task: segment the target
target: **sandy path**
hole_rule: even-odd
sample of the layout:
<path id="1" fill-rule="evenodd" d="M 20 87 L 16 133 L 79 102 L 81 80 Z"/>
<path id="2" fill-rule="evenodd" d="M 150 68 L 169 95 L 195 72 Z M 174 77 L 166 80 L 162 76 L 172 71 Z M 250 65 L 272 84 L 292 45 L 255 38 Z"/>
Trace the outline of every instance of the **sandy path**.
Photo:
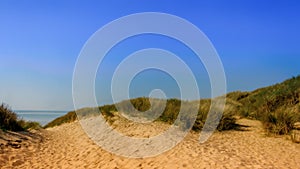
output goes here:
<path id="1" fill-rule="evenodd" d="M 25 159 L 24 163 L 14 168 L 26 168 L 30 169 L 39 168 L 78 168 L 143 168 L 235 168 L 300 168 L 300 144 L 295 144 L 283 137 L 274 138 L 265 136 L 259 122 L 257 121 L 243 119 L 238 122 L 250 126 L 247 131 L 231 131 L 219 133 L 215 133 L 208 141 L 203 144 L 198 143 L 199 134 L 193 132 L 189 134 L 184 141 L 179 144 L 173 149 L 153 158 L 137 159 L 130 159 L 114 155 L 103 150 L 91 141 L 82 130 L 78 122 L 67 124 L 47 130 L 44 134 L 47 138 L 41 145 L 38 151 Z M 143 128 L 132 125 L 132 127 L 144 133 Z M 137 130 L 130 130 L 126 128 L 127 132 L 132 132 L 136 134 Z M 161 127 L 156 131 L 161 131 Z M 12 168 L 8 166 L 3 168 Z"/>
<path id="2" fill-rule="evenodd" d="M 23 165 L 22 164 L 33 156 L 42 144 L 43 140 L 42 133 L 39 132 L 41 131 L 29 132 L 12 132 L 10 131 L 6 132 L 2 132 L 2 130 L 0 130 L 0 168 L 14 168 L 19 165 Z"/>

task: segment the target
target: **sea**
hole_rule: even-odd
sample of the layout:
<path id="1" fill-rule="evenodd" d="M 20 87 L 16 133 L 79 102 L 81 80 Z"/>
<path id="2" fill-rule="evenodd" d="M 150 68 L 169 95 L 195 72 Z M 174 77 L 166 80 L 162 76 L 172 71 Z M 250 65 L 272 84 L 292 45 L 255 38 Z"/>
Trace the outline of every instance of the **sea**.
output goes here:
<path id="1" fill-rule="evenodd" d="M 57 111 L 39 110 L 17 110 L 13 111 L 18 115 L 19 118 L 28 121 L 33 121 L 38 122 L 43 126 L 55 119 L 66 114 L 66 113 L 70 111 Z"/>

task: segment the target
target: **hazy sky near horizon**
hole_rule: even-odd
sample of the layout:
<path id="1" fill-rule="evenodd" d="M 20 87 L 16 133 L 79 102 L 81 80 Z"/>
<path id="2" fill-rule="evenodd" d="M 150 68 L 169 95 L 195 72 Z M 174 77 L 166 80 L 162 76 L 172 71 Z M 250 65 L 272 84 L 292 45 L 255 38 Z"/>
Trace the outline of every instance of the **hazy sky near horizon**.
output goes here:
<path id="1" fill-rule="evenodd" d="M 196 0 L 186 1 L 173 0 L 151 1 L 132 0 L 128 1 L 71 1 L 47 0 L 43 1 L 33 0 L 28 1 L 2 0 L 0 6 L 0 101 L 8 104 L 15 110 L 73 110 L 72 93 L 72 77 L 76 60 L 82 47 L 92 34 L 106 24 L 120 17 L 139 12 L 161 12 L 176 15 L 187 20 L 195 25 L 206 34 L 216 49 L 223 63 L 226 75 L 228 91 L 243 90 L 253 90 L 260 87 L 271 85 L 300 74 L 300 2 L 296 0 L 286 1 L 271 0 L 261 1 L 257 0 L 207 1 L 200 1 Z M 116 51 L 110 53 L 110 58 L 104 66 L 103 75 L 106 71 L 113 71 L 108 68 L 112 65 L 116 66 L 120 60 L 116 55 L 123 54 L 129 54 L 135 50 L 150 47 L 158 47 L 170 50 L 180 55 L 196 70 L 201 63 L 195 64 L 188 56 L 189 51 L 176 42 L 154 36 L 134 37 L 125 47 L 121 44 L 116 47 Z M 178 93 L 177 87 L 172 79 L 162 74 L 155 76 L 150 71 L 144 73 L 144 77 L 138 75 L 131 87 L 136 89 L 131 96 L 142 96 L 154 87 L 160 87 L 165 90 L 169 97 L 176 97 Z M 201 89 L 203 97 L 209 97 L 209 87 L 205 81 Z M 208 79 L 203 74 L 203 68 L 199 67 L 199 83 Z M 109 102 L 108 94 L 99 96 L 105 101 Z M 102 85 L 100 76 L 96 84 Z M 168 79 L 162 83 L 156 83 L 161 79 Z M 107 89 L 107 86 L 97 90 Z"/>

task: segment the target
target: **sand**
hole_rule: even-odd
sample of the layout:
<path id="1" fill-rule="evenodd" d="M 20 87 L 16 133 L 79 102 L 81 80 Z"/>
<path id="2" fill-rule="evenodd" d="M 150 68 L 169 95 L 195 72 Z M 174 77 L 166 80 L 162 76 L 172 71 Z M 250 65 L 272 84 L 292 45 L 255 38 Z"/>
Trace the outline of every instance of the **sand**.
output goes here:
<path id="1" fill-rule="evenodd" d="M 217 132 L 210 137 L 208 141 L 203 144 L 198 143 L 199 133 L 194 132 L 190 132 L 184 140 L 172 149 L 155 157 L 134 159 L 117 156 L 102 149 L 86 136 L 79 123 L 75 122 L 48 129 L 37 133 L 37 136 L 42 135 L 43 139 L 36 137 L 21 141 L 28 146 L 23 145 L 19 148 L 2 148 L 0 155 L 0 168 L 20 168 L 24 169 L 47 168 L 68 168 L 72 169 L 91 168 L 154 168 L 248 168 L 300 168 L 300 144 L 293 143 L 285 136 L 280 137 L 266 136 L 259 121 L 241 119 L 238 123 L 250 126 L 244 129 L 248 131 L 233 131 Z M 139 125 L 129 123 L 117 122 L 118 129 L 130 136 L 147 137 L 165 130 L 168 126 L 162 123 Z"/>

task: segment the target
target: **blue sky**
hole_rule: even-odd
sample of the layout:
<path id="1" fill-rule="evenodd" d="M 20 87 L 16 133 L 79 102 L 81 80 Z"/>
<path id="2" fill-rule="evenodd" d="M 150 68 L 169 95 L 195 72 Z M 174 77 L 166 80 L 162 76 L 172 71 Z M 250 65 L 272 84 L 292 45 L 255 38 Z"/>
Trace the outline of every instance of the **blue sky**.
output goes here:
<path id="1" fill-rule="evenodd" d="M 206 34 L 216 48 L 223 63 L 227 79 L 228 91 L 243 90 L 250 90 L 280 82 L 286 79 L 300 74 L 300 10 L 300 2 L 296 1 L 257 0 L 207 1 L 179 1 L 175 0 L 165 1 L 145 1 L 141 0 L 121 1 L 112 0 L 108 1 L 25 1 L 4 0 L 0 2 L 0 74 L 1 78 L 0 89 L 0 101 L 8 104 L 14 109 L 35 109 L 68 110 L 73 109 L 72 96 L 72 75 L 76 60 L 82 47 L 93 33 L 106 24 L 122 16 L 139 12 L 160 12 L 169 13 L 184 18 L 198 27 Z M 198 74 L 198 79 L 204 97 L 209 97 L 209 91 L 206 80 L 205 71 L 200 63 L 195 64 L 189 57 L 189 51 L 177 43 L 167 39 L 155 40 L 159 37 L 144 36 L 147 43 L 143 44 L 143 40 L 138 37 L 128 42 L 127 48 L 121 46 L 110 53 L 109 60 L 103 63 L 102 74 L 113 70 L 108 67 L 117 64 L 120 60 L 116 55 L 126 54 L 132 51 L 146 47 L 159 47 L 174 51 L 183 57 Z M 149 71 L 144 73 L 144 80 L 141 74 L 132 85 L 132 97 L 144 95 L 152 88 L 157 87 L 166 88 L 169 97 L 177 97 L 176 85 L 163 85 L 173 82 L 170 78 L 165 83 L 152 83 L 153 74 Z M 109 94 L 99 94 L 108 87 L 104 85 L 101 89 L 102 84 L 100 66 L 99 73 L 96 83 L 100 87 L 96 90 L 103 100 L 109 101 Z M 166 75 L 160 74 L 157 78 Z M 146 85 L 141 81 L 147 81 Z"/>

